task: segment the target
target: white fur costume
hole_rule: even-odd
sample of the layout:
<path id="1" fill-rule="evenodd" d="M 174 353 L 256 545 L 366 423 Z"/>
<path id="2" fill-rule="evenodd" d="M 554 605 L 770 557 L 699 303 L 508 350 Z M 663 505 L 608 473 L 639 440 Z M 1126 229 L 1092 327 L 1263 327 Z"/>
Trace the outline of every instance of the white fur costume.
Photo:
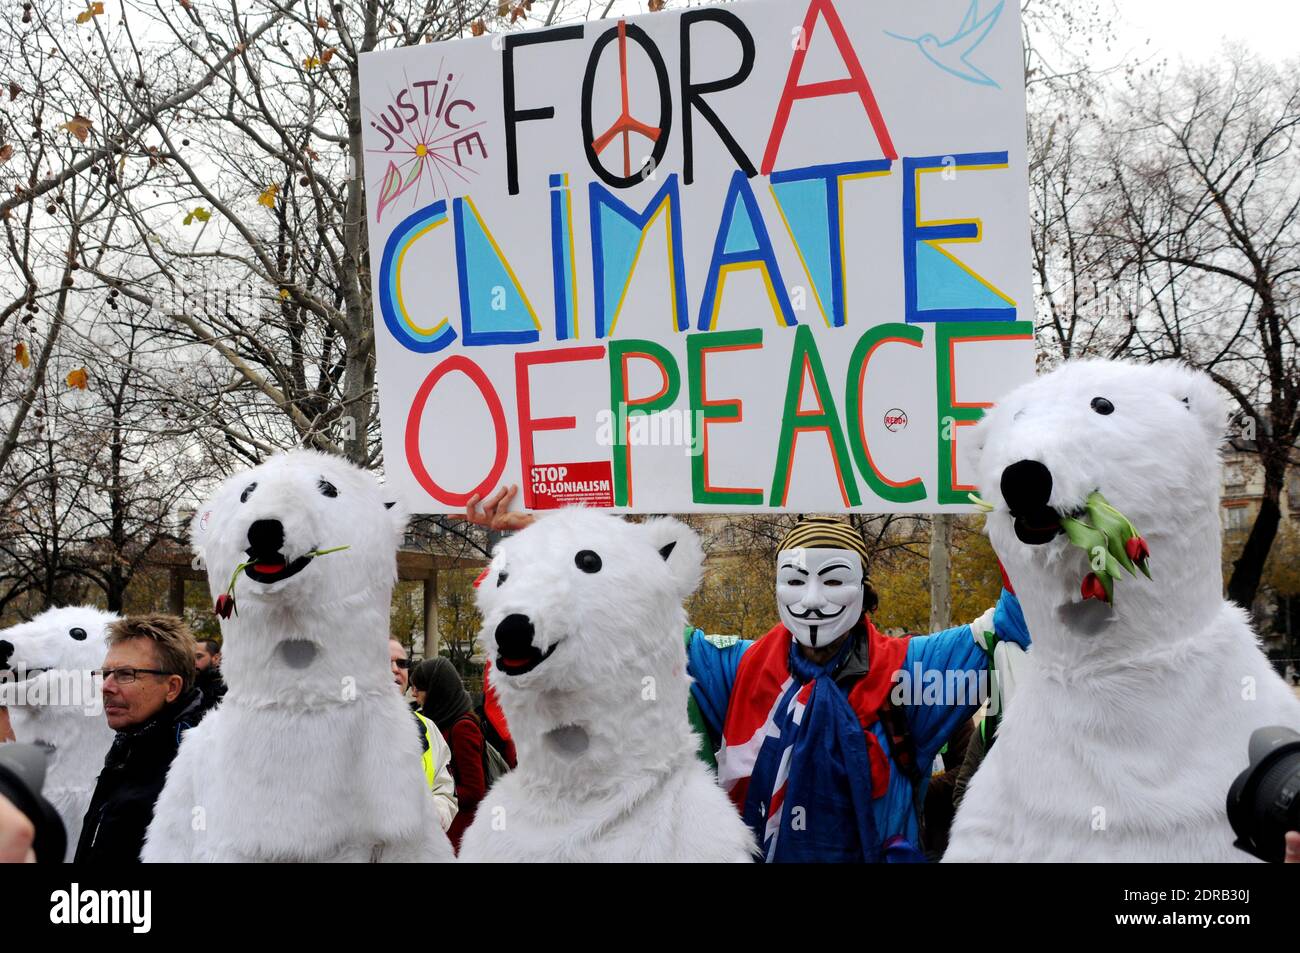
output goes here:
<path id="1" fill-rule="evenodd" d="M 1278 724 L 1300 729 L 1300 704 L 1260 652 L 1244 611 L 1222 599 L 1218 453 L 1225 416 L 1219 395 L 1209 378 L 1178 365 L 1139 366 L 1112 362 L 1073 362 L 1011 393 L 977 429 L 980 493 L 998 508 L 988 515 L 989 535 L 1018 592 L 1033 641 L 992 750 L 974 777 L 954 823 L 946 861 L 1247 861 L 1253 858 L 1234 847 L 1224 805 L 1229 785 L 1248 764 L 1247 741 L 1257 727 Z M 1049 506 L 1065 516 L 1078 510 L 1096 489 L 1129 518 L 1150 545 L 1152 579 L 1117 576 L 1113 611 L 1100 601 L 1081 601 L 1080 583 L 1089 570 L 1087 554 L 1060 535 L 1044 546 L 1021 542 L 999 485 L 1005 468 L 1024 459 L 1044 464 L 1052 475 Z M 1098 413 L 1092 406 L 1095 398 L 1106 398 L 1113 413 Z"/>
<path id="2" fill-rule="evenodd" d="M 48 610 L 28 622 L 0 631 L 0 641 L 13 646 L 7 665 L 18 674 L 44 669 L 21 682 L 0 682 L 0 706 L 8 707 L 16 741 L 40 744 L 49 753 L 43 794 L 59 812 L 67 832 L 69 860 L 76 849 L 84 816 L 114 736 L 105 719 L 100 690 L 89 672 L 101 668 L 106 656 L 105 628 L 118 616 L 92 607 L 67 607 Z"/>
<path id="3" fill-rule="evenodd" d="M 590 510 L 571 509 L 546 517 L 500 545 L 476 596 L 484 618 L 483 643 L 494 664 L 492 680 L 517 747 L 519 766 L 492 787 L 464 836 L 459 857 L 472 861 L 747 861 L 755 851 L 752 836 L 706 766 L 695 757 L 698 743 L 689 726 L 683 603 L 699 582 L 703 556 L 697 536 L 684 525 L 670 518 L 636 524 Z M 512 617 L 531 623 L 531 670 L 511 675 L 501 652 L 522 654 L 518 646 L 502 649 L 502 633 Z"/>
<path id="4" fill-rule="evenodd" d="M 393 685 L 387 647 L 391 591 L 396 578 L 396 552 L 406 517 L 388 509 L 375 479 L 339 458 L 297 450 L 229 479 L 197 513 L 192 528 L 193 546 L 206 562 L 213 597 L 225 591 L 234 570 L 259 538 L 258 557 L 266 557 L 267 526 L 279 526 L 283 560 L 292 568 L 306 552 L 346 545 L 350 549 L 310 559 L 296 574 L 266 584 L 242 572 L 235 587 L 237 614 L 223 622 L 223 674 L 229 688 L 221 704 L 185 735 L 157 805 L 142 854 L 144 861 L 405 861 L 452 860 L 451 846 L 441 831 L 423 775 L 414 719 Z"/>

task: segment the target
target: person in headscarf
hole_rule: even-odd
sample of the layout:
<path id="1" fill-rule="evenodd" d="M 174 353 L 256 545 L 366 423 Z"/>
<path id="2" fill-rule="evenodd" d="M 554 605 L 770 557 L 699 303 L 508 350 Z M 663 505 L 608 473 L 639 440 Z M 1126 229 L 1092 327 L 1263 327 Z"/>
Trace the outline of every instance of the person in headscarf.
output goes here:
<path id="1" fill-rule="evenodd" d="M 439 656 L 419 663 L 411 673 L 411 684 L 422 714 L 436 725 L 451 750 L 450 768 L 455 781 L 455 792 L 459 811 L 446 833 L 458 852 L 462 835 L 472 822 L 478 805 L 487 792 L 484 737 L 469 695 L 457 670 L 447 658 Z"/>

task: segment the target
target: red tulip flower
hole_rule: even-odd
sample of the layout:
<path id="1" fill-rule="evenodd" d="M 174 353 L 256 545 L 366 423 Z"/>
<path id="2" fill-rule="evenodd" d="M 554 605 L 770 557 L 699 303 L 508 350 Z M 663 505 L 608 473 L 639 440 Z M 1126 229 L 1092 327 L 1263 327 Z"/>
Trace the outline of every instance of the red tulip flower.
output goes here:
<path id="1" fill-rule="evenodd" d="M 1148 559 L 1150 555 L 1149 546 L 1142 536 L 1135 536 L 1128 539 L 1125 544 L 1125 550 L 1129 558 L 1136 563 L 1141 563 Z"/>
<path id="2" fill-rule="evenodd" d="M 214 608 L 214 613 L 224 619 L 230 618 L 236 607 L 234 596 L 228 593 L 224 593 L 217 598 Z"/>
<path id="3" fill-rule="evenodd" d="M 1103 601 L 1108 601 L 1105 588 L 1098 576 L 1094 573 L 1089 573 L 1084 579 L 1081 588 L 1081 593 L 1084 599 L 1097 599 Z"/>

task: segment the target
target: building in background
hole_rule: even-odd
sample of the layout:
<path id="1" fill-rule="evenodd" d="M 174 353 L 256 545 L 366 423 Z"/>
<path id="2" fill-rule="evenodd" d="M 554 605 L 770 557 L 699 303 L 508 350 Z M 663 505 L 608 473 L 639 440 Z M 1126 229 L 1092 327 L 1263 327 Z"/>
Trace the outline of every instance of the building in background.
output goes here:
<path id="1" fill-rule="evenodd" d="M 1297 543 L 1300 539 L 1300 467 L 1292 466 L 1280 500 L 1281 520 L 1263 586 L 1252 610 L 1266 652 L 1273 658 L 1286 658 L 1295 669 L 1300 669 L 1300 651 L 1296 648 L 1300 631 L 1300 566 L 1295 565 Z M 1254 442 L 1234 437 L 1225 448 L 1223 459 L 1220 515 L 1224 534 L 1224 573 L 1230 572 L 1232 561 L 1241 550 L 1259 512 L 1264 495 L 1264 477 Z"/>

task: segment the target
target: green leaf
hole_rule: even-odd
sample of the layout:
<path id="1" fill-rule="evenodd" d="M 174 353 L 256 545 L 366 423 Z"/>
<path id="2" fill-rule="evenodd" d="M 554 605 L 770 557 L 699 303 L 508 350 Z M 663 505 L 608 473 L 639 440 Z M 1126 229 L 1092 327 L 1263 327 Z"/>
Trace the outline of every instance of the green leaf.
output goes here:
<path id="1" fill-rule="evenodd" d="M 1072 544 L 1088 552 L 1091 562 L 1091 553 L 1099 547 L 1105 550 L 1110 549 L 1105 535 L 1094 527 L 1078 519 L 1064 516 L 1061 520 L 1061 525 Z"/>
<path id="2" fill-rule="evenodd" d="M 1094 492 L 1088 497 L 1087 508 L 1090 521 L 1107 537 L 1109 551 L 1117 562 L 1127 570 L 1131 576 L 1137 577 L 1137 568 L 1127 554 L 1125 546 L 1128 540 L 1138 535 L 1130 520 L 1108 502 L 1100 492 Z"/>
<path id="3" fill-rule="evenodd" d="M 1095 574 L 1101 583 L 1106 593 L 1106 602 L 1113 606 L 1114 598 L 1114 591 L 1113 576 L 1107 572 L 1097 572 Z"/>

